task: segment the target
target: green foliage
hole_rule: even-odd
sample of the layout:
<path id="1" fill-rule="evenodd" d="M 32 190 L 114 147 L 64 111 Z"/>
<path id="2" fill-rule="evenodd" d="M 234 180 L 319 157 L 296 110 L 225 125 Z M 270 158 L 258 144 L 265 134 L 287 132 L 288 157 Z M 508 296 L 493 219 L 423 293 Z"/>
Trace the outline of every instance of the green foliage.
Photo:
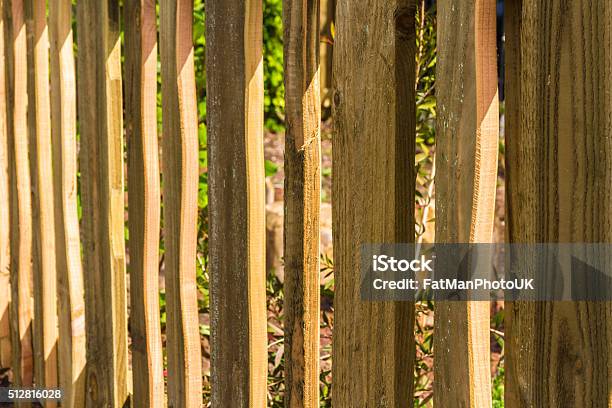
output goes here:
<path id="1" fill-rule="evenodd" d="M 282 0 L 264 0 L 263 14 L 264 18 L 263 34 L 264 48 L 264 84 L 265 88 L 264 101 L 265 123 L 266 128 L 272 131 L 278 131 L 283 130 L 284 108 L 283 56 L 283 44 L 282 37 L 283 33 L 282 20 Z"/>
<path id="2" fill-rule="evenodd" d="M 504 368 L 500 367 L 496 376 L 494 377 L 492 387 L 492 408 L 504 408 L 504 379 L 505 375 Z"/>
<path id="3" fill-rule="evenodd" d="M 437 45 L 436 30 L 436 14 L 435 5 L 428 9 L 420 8 L 417 14 L 417 51 L 416 64 L 417 118 L 416 122 L 417 126 L 417 144 L 420 150 L 424 152 L 428 152 L 435 142 L 435 127 L 436 107 L 435 82 L 435 68 L 437 60 L 437 56 L 436 49 Z"/>
<path id="4" fill-rule="evenodd" d="M 281 323 L 284 318 L 284 286 L 273 273 L 268 272 L 266 285 L 268 316 L 268 408 L 285 408 L 284 400 L 285 396 L 285 363 L 284 334 Z M 322 254 L 320 260 L 320 269 L 321 275 L 320 288 L 322 308 L 321 312 L 320 327 L 323 337 L 332 330 L 333 321 L 331 307 L 334 296 L 333 261 L 329 256 Z M 324 362 L 331 358 L 331 345 L 327 344 L 321 347 L 321 371 L 319 375 L 320 400 L 319 407 L 328 408 L 332 406 L 331 395 L 332 386 L 331 379 L 331 371 Z"/>
<path id="5" fill-rule="evenodd" d="M 418 212 L 416 223 L 416 232 L 419 239 L 425 234 L 427 226 L 431 227 L 432 215 L 428 208 L 431 204 L 433 196 L 433 180 L 435 176 L 435 140 L 436 132 L 435 127 L 437 102 L 435 92 L 435 68 L 437 59 L 436 16 L 435 5 L 429 8 L 425 7 L 425 0 L 418 1 L 416 20 L 417 47 L 416 64 L 416 81 L 415 85 L 416 93 L 416 151 L 415 164 L 417 176 L 416 181 L 416 205 Z"/>

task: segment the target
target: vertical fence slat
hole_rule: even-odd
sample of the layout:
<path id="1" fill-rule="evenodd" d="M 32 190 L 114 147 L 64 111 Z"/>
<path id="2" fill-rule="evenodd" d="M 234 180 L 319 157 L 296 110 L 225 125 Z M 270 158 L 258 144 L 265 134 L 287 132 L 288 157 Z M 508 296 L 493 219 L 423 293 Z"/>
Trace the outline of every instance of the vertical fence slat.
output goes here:
<path id="1" fill-rule="evenodd" d="M 33 193 L 33 226 L 34 240 L 33 244 L 34 286 L 34 368 L 37 386 L 49 388 L 57 387 L 57 338 L 58 334 L 57 317 L 57 281 L 56 272 L 54 218 L 54 195 L 49 193 L 49 186 L 53 186 L 52 149 L 50 118 L 49 70 L 49 38 L 46 17 L 46 0 L 27 0 L 28 62 L 28 79 L 30 134 L 31 147 L 30 152 Z M 51 401 L 46 404 L 47 408 L 56 406 L 56 402 Z"/>
<path id="2" fill-rule="evenodd" d="M 162 69 L 163 162 L 162 167 L 164 184 L 163 189 L 166 296 L 167 314 L 168 402 L 171 407 L 201 407 L 202 401 L 201 350 L 199 332 L 195 262 L 197 237 L 197 201 L 199 172 L 197 103 L 196 98 L 192 32 L 193 4 L 192 0 L 162 0 L 160 10 L 160 38 Z"/>
<path id="3" fill-rule="evenodd" d="M 71 0 L 56 0 L 49 3 L 50 64 L 51 84 L 51 125 L 53 144 L 53 172 L 55 204 L 55 234 L 57 274 L 58 317 L 59 323 L 58 357 L 59 385 L 64 391 L 62 407 L 77 408 L 85 405 L 85 367 L 86 363 L 84 294 L 77 198 L 76 89 L 75 64 L 73 51 L 72 8 Z"/>
<path id="4" fill-rule="evenodd" d="M 157 30 L 155 0 L 140 0 L 125 2 L 126 126 L 129 162 L 128 171 L 129 229 L 130 233 L 129 246 L 130 300 L 130 324 L 132 343 L 132 364 L 134 375 L 134 393 L 132 403 L 134 407 L 162 407 L 164 403 L 163 359 L 159 307 L 159 272 L 160 186 L 157 133 Z"/>
<path id="5" fill-rule="evenodd" d="M 535 2 L 514 0 L 507 3 L 507 121 L 507 185 L 509 242 L 612 243 L 612 99 L 612 3 L 599 0 L 572 2 L 559 1 Z M 506 348 L 507 355 L 506 406 L 516 407 L 543 406 L 609 406 L 611 390 L 610 375 L 610 302 L 514 302 L 508 305 L 506 316 L 508 325 Z"/>
<path id="6" fill-rule="evenodd" d="M 266 402 L 267 359 L 266 336 L 264 187 L 263 128 L 262 0 L 224 0 L 206 2 L 207 62 L 207 117 L 209 153 L 210 274 L 211 278 L 212 406 L 264 406 Z"/>
<path id="7" fill-rule="evenodd" d="M 78 52 L 79 75 L 78 92 L 79 120 L 81 135 L 81 152 L 83 221 L 86 318 L 89 323 L 87 329 L 87 401 L 93 406 L 123 406 L 128 396 L 126 287 L 124 233 L 124 224 L 122 98 L 119 0 L 92 1 L 77 2 Z"/>
<path id="8" fill-rule="evenodd" d="M 9 173 L 9 133 L 7 121 L 6 76 L 6 65 L 4 20 L 0 14 L 0 367 L 11 367 L 10 314 L 9 316 L 10 302 L 10 230 L 9 226 L 10 218 Z M 4 2 L 0 0 L 0 11 L 4 6 Z"/>
<path id="9" fill-rule="evenodd" d="M 360 297 L 360 245 L 366 243 L 414 242 L 414 210 L 415 96 L 414 92 L 416 43 L 415 32 L 415 2 L 411 0 L 372 0 L 364 1 L 338 0 L 336 9 L 337 35 L 334 46 L 334 109 L 335 121 L 333 175 L 333 223 L 335 290 L 335 318 L 333 352 L 334 407 L 365 406 L 394 406 L 410 405 L 412 400 L 414 348 L 413 336 L 414 306 L 408 302 L 363 302 Z"/>
<path id="10" fill-rule="evenodd" d="M 494 0 L 447 0 L 438 2 L 438 65 L 437 69 L 438 127 L 436 192 L 436 242 L 492 243 L 495 200 L 499 127 L 499 112 L 497 92 L 496 39 L 496 4 Z M 463 302 L 437 302 L 435 306 L 434 367 L 434 402 L 436 406 L 459 406 L 482 407 L 491 405 L 490 365 L 489 302 Z"/>
<path id="11" fill-rule="evenodd" d="M 5 0 L 5 28 L 8 59 L 7 63 L 9 114 L 9 151 L 11 202 L 11 271 L 12 305 L 11 320 L 14 384 L 18 386 L 26 386 L 32 384 L 32 339 L 31 328 L 32 320 L 31 299 L 32 225 L 30 177 L 28 150 L 27 107 L 28 103 L 27 88 L 27 49 L 24 0 Z"/>
<path id="12" fill-rule="evenodd" d="M 288 407 L 319 407 L 319 313 L 320 307 L 319 290 L 319 224 L 320 202 L 320 132 L 321 110 L 319 75 L 319 0 L 300 1 L 285 0 L 283 6 L 286 127 L 285 152 L 285 185 L 284 252 L 285 274 L 284 308 L 285 314 L 284 324 L 285 366 L 285 400 Z"/>

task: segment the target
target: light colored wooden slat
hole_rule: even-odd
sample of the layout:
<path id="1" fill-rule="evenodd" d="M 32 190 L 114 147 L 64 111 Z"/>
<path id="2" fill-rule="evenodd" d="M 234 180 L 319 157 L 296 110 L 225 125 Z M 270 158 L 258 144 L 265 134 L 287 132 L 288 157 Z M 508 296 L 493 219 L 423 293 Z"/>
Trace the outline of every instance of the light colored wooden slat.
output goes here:
<path id="1" fill-rule="evenodd" d="M 27 116 L 28 97 L 27 92 L 27 49 L 24 0 L 5 0 L 4 11 L 7 53 L 8 99 L 11 103 L 9 107 L 9 148 L 11 211 L 11 273 L 12 303 L 11 322 L 14 384 L 18 386 L 32 385 L 32 340 L 31 327 L 32 321 L 31 290 L 32 268 L 32 213 Z"/>
<path id="2" fill-rule="evenodd" d="M 9 134 L 7 113 L 8 109 L 6 95 L 6 64 L 4 19 L 0 17 L 0 367 L 11 367 L 11 350 L 9 314 L 10 306 L 10 231 L 9 227 L 10 217 L 9 174 Z M 0 11 L 4 6 L 4 2 L 0 0 Z"/>
<path id="3" fill-rule="evenodd" d="M 612 99 L 612 3 L 600 0 L 569 2 L 557 0 L 538 2 L 514 0 L 507 2 L 506 38 L 508 50 L 506 86 L 507 138 L 506 162 L 507 172 L 507 221 L 510 242 L 528 243 L 539 242 L 612 242 Z M 506 407 L 550 406 L 563 407 L 610 406 L 611 331 L 610 326 L 611 302 L 515 302 L 507 305 L 506 362 Z"/>
<path id="4" fill-rule="evenodd" d="M 285 304 L 284 336 L 285 354 L 285 395 L 286 407 L 319 407 L 319 313 L 320 308 L 319 265 L 320 165 L 320 132 L 321 110 L 319 75 L 319 0 L 285 0 L 283 5 L 284 45 L 286 131 L 285 148 L 285 209 L 284 222 Z"/>
<path id="5" fill-rule="evenodd" d="M 87 325 L 87 405 L 122 407 L 128 398 L 126 284 L 124 236 L 124 207 L 121 62 L 119 0 L 84 0 L 77 3 L 78 53 L 78 102 L 81 139 L 81 177 L 83 213 L 83 221 L 86 319 L 91 324 Z"/>
<path id="6" fill-rule="evenodd" d="M 34 367 L 36 384 L 41 387 L 53 388 L 58 386 L 57 359 L 57 340 L 58 334 L 56 257 L 54 207 L 54 195 L 49 193 L 49 187 L 53 185 L 51 128 L 50 121 L 49 66 L 49 36 L 46 15 L 47 6 L 45 0 L 27 0 L 28 62 L 29 66 L 28 89 L 30 129 L 29 129 L 31 145 L 30 153 L 33 194 L 33 223 L 34 243 L 33 247 L 34 283 Z M 44 406 L 49 407 L 58 406 L 55 401 L 48 401 Z"/>
<path id="7" fill-rule="evenodd" d="M 437 69 L 438 125 L 436 190 L 436 242 L 475 243 L 492 243 L 495 201 L 499 128 L 499 109 L 497 91 L 496 2 L 492 0 L 446 0 L 438 2 L 438 65 Z M 491 405 L 489 311 L 489 302 L 463 302 L 436 302 L 435 309 L 434 405 L 439 406 L 487 407 Z"/>
<path id="8" fill-rule="evenodd" d="M 210 257 L 211 299 L 212 403 L 214 407 L 231 406 L 263 407 L 266 403 L 267 356 L 265 266 L 265 227 L 263 133 L 262 0 L 230 0 L 207 3 L 207 114 L 209 165 Z"/>
<path id="9" fill-rule="evenodd" d="M 162 68 L 163 151 L 164 211 L 165 272 L 166 284 L 168 379 L 168 405 L 175 407 L 200 407 L 202 403 L 201 349 L 199 332 L 195 262 L 197 237 L 197 203 L 199 168 L 197 103 L 196 98 L 192 32 L 193 4 L 192 0 L 162 0 L 160 6 L 160 40 Z"/>
<path id="10" fill-rule="evenodd" d="M 85 319 L 83 277 L 80 250 L 79 223 L 77 209 L 76 91 L 75 64 L 73 52 L 72 13 L 71 0 L 57 0 L 49 3 L 50 64 L 51 84 L 51 125 L 53 144 L 53 192 L 55 199 L 55 238 L 56 249 L 58 314 L 59 326 L 58 355 L 59 386 L 64 390 L 62 407 L 77 408 L 85 406 L 85 367 L 86 363 L 85 336 Z"/>
<path id="11" fill-rule="evenodd" d="M 155 0 L 150 0 L 129 1 L 125 5 L 126 20 L 125 31 L 126 95 L 126 135 L 128 142 L 129 165 L 128 170 L 129 227 L 130 233 L 129 247 L 130 299 L 130 324 L 132 343 L 132 364 L 134 375 L 134 392 L 132 403 L 133 407 L 162 407 L 164 403 L 164 387 L 161 330 L 159 309 L 158 264 L 160 217 L 160 179 L 157 134 L 157 35 Z"/>
<path id="12" fill-rule="evenodd" d="M 334 182 L 332 188 L 333 210 L 335 294 L 335 319 L 333 353 L 333 406 L 345 407 L 382 406 L 395 407 L 412 405 L 414 341 L 413 335 L 414 305 L 407 302 L 363 302 L 360 296 L 360 248 L 363 243 L 414 242 L 414 205 L 415 175 L 413 167 L 415 148 L 415 96 L 414 92 L 416 41 L 415 34 L 415 2 L 411 0 L 368 0 L 364 1 L 338 0 L 336 9 L 337 35 L 334 46 L 333 107 L 335 131 L 333 145 L 334 156 L 333 167 Z"/>

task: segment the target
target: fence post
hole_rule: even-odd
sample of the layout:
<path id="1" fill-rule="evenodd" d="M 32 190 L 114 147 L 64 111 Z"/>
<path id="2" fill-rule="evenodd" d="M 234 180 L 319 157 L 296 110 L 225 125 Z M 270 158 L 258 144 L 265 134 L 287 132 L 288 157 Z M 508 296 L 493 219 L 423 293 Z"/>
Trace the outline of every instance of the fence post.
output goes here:
<path id="1" fill-rule="evenodd" d="M 199 174 L 197 102 L 196 98 L 192 32 L 193 0 L 162 0 L 160 9 L 161 33 L 160 38 L 162 69 L 163 149 L 164 213 L 164 236 L 166 264 L 166 281 L 168 372 L 168 399 L 170 407 L 200 407 L 202 403 L 201 347 L 199 334 L 196 278 L 197 208 L 198 180 Z"/>
<path id="2" fill-rule="evenodd" d="M 50 65 L 51 83 L 51 126 L 53 150 L 53 192 L 55 199 L 55 232 L 59 334 L 58 346 L 59 384 L 64 391 L 62 407 L 77 408 L 85 406 L 85 367 L 86 363 L 85 336 L 85 315 L 83 277 L 77 204 L 77 195 L 76 92 L 75 64 L 73 51 L 72 8 L 71 0 L 56 0 L 49 3 Z"/>
<path id="3" fill-rule="evenodd" d="M 499 111 L 497 90 L 496 15 L 496 4 L 494 0 L 446 0 L 438 2 L 438 36 L 437 99 L 438 103 L 436 201 L 436 241 L 448 243 L 492 243 L 496 187 L 499 126 Z M 490 365 L 490 302 L 456 302 L 436 302 L 435 309 L 434 405 L 439 406 L 456 406 L 483 407 L 491 405 Z"/>
<path id="4" fill-rule="evenodd" d="M 14 385 L 19 386 L 27 386 L 32 384 L 32 336 L 31 332 L 32 316 L 31 304 L 32 248 L 32 218 L 30 173 L 28 151 L 27 107 L 28 103 L 27 86 L 27 49 L 24 0 L 5 0 L 4 8 L 6 48 L 7 53 L 8 99 L 9 148 L 11 212 L 11 260 L 10 264 L 11 272 L 12 304 L 11 321 Z"/>
<path id="5" fill-rule="evenodd" d="M 337 33 L 334 46 L 333 83 L 333 112 L 335 120 L 333 175 L 333 223 L 335 290 L 335 318 L 333 352 L 334 406 L 343 407 L 384 405 L 394 407 L 412 404 L 414 350 L 414 304 L 406 302 L 365 302 L 360 299 L 360 246 L 365 243 L 414 242 L 414 202 L 415 180 L 414 165 L 416 117 L 414 88 L 416 43 L 415 32 L 415 2 L 411 0 L 367 0 L 363 1 L 339 0 L 336 7 Z"/>
<path id="6" fill-rule="evenodd" d="M 9 313 L 11 288 L 10 283 L 10 206 L 9 183 L 9 134 L 7 112 L 8 112 L 6 88 L 6 68 L 7 58 L 5 44 L 5 26 L 4 18 L 0 14 L 0 367 L 7 367 L 11 365 L 10 317 Z M 0 0 L 0 11 L 4 6 L 4 2 Z"/>
<path id="7" fill-rule="evenodd" d="M 285 0 L 283 6 L 286 131 L 285 148 L 285 170 L 284 259 L 285 267 L 284 302 L 285 390 L 286 405 L 290 407 L 319 407 L 319 316 L 320 312 L 319 253 L 320 171 L 320 133 L 321 111 L 319 74 L 319 0 L 299 1 Z"/>
<path id="8" fill-rule="evenodd" d="M 612 55 L 612 6 L 609 1 L 597 0 L 574 2 L 555 1 L 537 2 L 515 0 L 507 2 L 506 38 L 507 48 L 506 108 L 507 116 L 507 221 L 510 242 L 528 243 L 551 242 L 612 242 L 612 237 L 612 105 L 611 101 Z M 514 302 L 507 306 L 508 328 L 506 338 L 507 365 L 506 388 L 506 406 L 517 407 L 544 406 L 608 406 L 610 399 L 610 302 Z"/>
<path id="9" fill-rule="evenodd" d="M 262 0 L 234 0 L 218 1 L 210 0 L 206 2 L 207 62 L 207 117 L 209 152 L 210 267 L 212 364 L 211 373 L 213 407 L 238 406 L 262 407 L 266 405 L 267 363 L 265 241 L 265 227 L 263 133 Z"/>
<path id="10" fill-rule="evenodd" d="M 28 109 L 31 170 L 33 196 L 33 246 L 34 318 L 33 322 L 34 356 L 34 372 L 37 386 L 49 388 L 57 387 L 57 339 L 58 335 L 57 304 L 57 289 L 54 207 L 54 195 L 48 193 L 49 186 L 53 186 L 52 149 L 50 118 L 49 69 L 49 37 L 46 16 L 46 0 L 27 0 L 28 74 Z M 52 407 L 56 406 L 56 402 L 47 402 L 45 406 Z"/>
<path id="11" fill-rule="evenodd" d="M 124 236 L 124 214 L 122 97 L 119 0 L 82 0 L 77 3 L 78 52 L 78 102 L 81 139 L 81 186 L 83 210 L 83 249 L 85 278 L 85 294 L 87 330 L 87 404 L 93 406 L 105 406 L 122 407 L 128 398 L 126 286 Z"/>
<path id="12" fill-rule="evenodd" d="M 129 215 L 128 219 L 130 235 L 129 246 L 130 302 L 130 324 L 132 343 L 132 360 L 134 390 L 132 405 L 136 407 L 162 407 L 164 400 L 163 360 L 159 306 L 159 264 L 160 196 L 160 178 L 158 158 L 157 125 L 157 30 L 155 0 L 134 0 L 125 3 L 125 8 L 126 136 L 128 143 L 128 185 Z"/>

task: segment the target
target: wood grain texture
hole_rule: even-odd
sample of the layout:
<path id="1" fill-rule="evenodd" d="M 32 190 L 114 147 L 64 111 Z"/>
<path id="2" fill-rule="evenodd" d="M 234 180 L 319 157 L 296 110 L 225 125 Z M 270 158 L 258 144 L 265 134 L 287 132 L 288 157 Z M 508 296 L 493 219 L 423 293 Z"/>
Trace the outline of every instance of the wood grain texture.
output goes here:
<path id="1" fill-rule="evenodd" d="M 77 3 L 78 54 L 78 108 L 81 139 L 81 187 L 83 211 L 83 248 L 85 279 L 86 320 L 93 323 L 87 325 L 87 406 L 101 406 L 122 407 L 128 399 L 126 282 L 124 234 L 123 131 L 119 0 L 84 0 Z"/>
<path id="2" fill-rule="evenodd" d="M 340 407 L 395 407 L 411 405 L 413 396 L 413 366 L 415 349 L 413 340 L 414 306 L 407 302 L 363 302 L 360 297 L 360 246 L 365 243 L 414 242 L 414 212 L 415 96 L 414 92 L 416 43 L 415 32 L 415 2 L 410 0 L 370 0 L 364 1 L 338 0 L 336 9 L 337 35 L 334 47 L 334 121 L 335 125 L 332 198 L 333 208 L 335 295 L 335 317 L 333 359 L 333 405 Z"/>
<path id="3" fill-rule="evenodd" d="M 5 31 L 7 58 L 7 73 L 9 149 L 11 213 L 10 218 L 11 259 L 10 263 L 11 277 L 11 310 L 12 363 L 14 386 L 31 386 L 33 379 L 31 287 L 32 271 L 32 213 L 27 111 L 28 100 L 27 89 L 27 47 L 24 0 L 5 0 L 4 7 Z"/>
<path id="4" fill-rule="evenodd" d="M 608 1 L 592 0 L 573 2 L 558 0 L 539 2 L 514 0 L 507 3 L 506 40 L 508 45 L 506 89 L 507 133 L 507 222 L 510 242 L 612 242 L 612 200 L 610 188 L 612 177 L 612 51 L 612 6 Z M 517 407 L 566 406 L 610 406 L 611 383 L 610 318 L 612 310 L 609 302 L 517 302 L 508 305 L 506 316 L 508 323 L 507 350 L 506 406 Z"/>
<path id="5" fill-rule="evenodd" d="M 51 388 L 58 387 L 57 345 L 58 337 L 57 290 L 54 201 L 54 195 L 49 193 L 49 187 L 53 182 L 49 70 L 49 35 L 46 16 L 47 6 L 45 0 L 27 0 L 28 74 L 28 98 L 30 102 L 28 106 L 30 148 L 30 162 L 33 198 L 33 243 L 34 321 L 33 328 L 34 350 L 34 372 L 37 386 Z M 49 407 L 58 406 L 55 401 L 48 401 L 44 406 Z"/>
<path id="6" fill-rule="evenodd" d="M 213 407 L 262 407 L 266 405 L 267 359 L 265 264 L 265 228 L 263 130 L 262 0 L 231 0 L 222 2 L 209 0 L 206 4 L 207 16 L 207 117 L 209 152 L 210 267 L 212 364 L 211 373 Z"/>
<path id="7" fill-rule="evenodd" d="M 130 324 L 132 343 L 132 360 L 134 390 L 132 405 L 136 407 L 162 407 L 164 403 L 164 389 L 162 344 L 159 305 L 159 273 L 160 187 L 159 157 L 157 137 L 157 31 L 155 1 L 151 0 L 129 1 L 125 5 L 126 24 L 125 29 L 125 48 L 126 132 L 129 162 L 128 166 L 129 246 L 130 302 Z"/>
<path id="8" fill-rule="evenodd" d="M 71 0 L 58 0 L 49 3 L 50 68 L 51 82 L 51 126 L 53 149 L 53 194 L 55 198 L 55 235 L 59 332 L 58 355 L 59 386 L 64 390 L 62 407 L 77 408 L 85 406 L 86 347 L 84 289 L 77 201 L 77 163 L 76 118 L 77 110 L 75 64 L 73 51 L 72 8 Z"/>
<path id="9" fill-rule="evenodd" d="M 10 206 L 9 183 L 9 134 L 7 113 L 8 109 L 6 96 L 6 68 L 7 58 L 5 44 L 4 19 L 0 16 L 0 367 L 11 367 L 10 312 L 10 296 L 11 292 L 10 279 Z M 0 0 L 0 11 L 4 6 L 4 2 Z"/>
<path id="10" fill-rule="evenodd" d="M 189 0 L 162 0 L 160 10 L 161 27 L 160 36 L 162 71 L 163 138 L 164 224 L 167 324 L 168 386 L 168 407 L 181 408 L 200 407 L 202 403 L 201 349 L 199 331 L 196 282 L 197 202 L 199 169 L 197 104 L 196 97 L 192 32 L 193 2 Z"/>
<path id="11" fill-rule="evenodd" d="M 284 268 L 285 274 L 284 291 L 285 399 L 287 407 L 319 407 L 319 318 L 320 304 L 319 231 L 321 174 L 320 135 L 321 109 L 319 75 L 319 0 L 284 0 L 283 7 L 286 132 L 285 136 L 284 243 Z"/>
<path id="12" fill-rule="evenodd" d="M 448 243 L 492 243 L 497 171 L 497 160 L 499 129 L 499 109 L 497 92 L 496 3 L 492 0 L 447 0 L 438 2 L 438 37 L 437 96 L 438 102 L 436 199 L 436 241 Z M 489 302 L 436 302 L 435 317 L 434 402 L 435 406 L 476 407 L 491 407 Z"/>

